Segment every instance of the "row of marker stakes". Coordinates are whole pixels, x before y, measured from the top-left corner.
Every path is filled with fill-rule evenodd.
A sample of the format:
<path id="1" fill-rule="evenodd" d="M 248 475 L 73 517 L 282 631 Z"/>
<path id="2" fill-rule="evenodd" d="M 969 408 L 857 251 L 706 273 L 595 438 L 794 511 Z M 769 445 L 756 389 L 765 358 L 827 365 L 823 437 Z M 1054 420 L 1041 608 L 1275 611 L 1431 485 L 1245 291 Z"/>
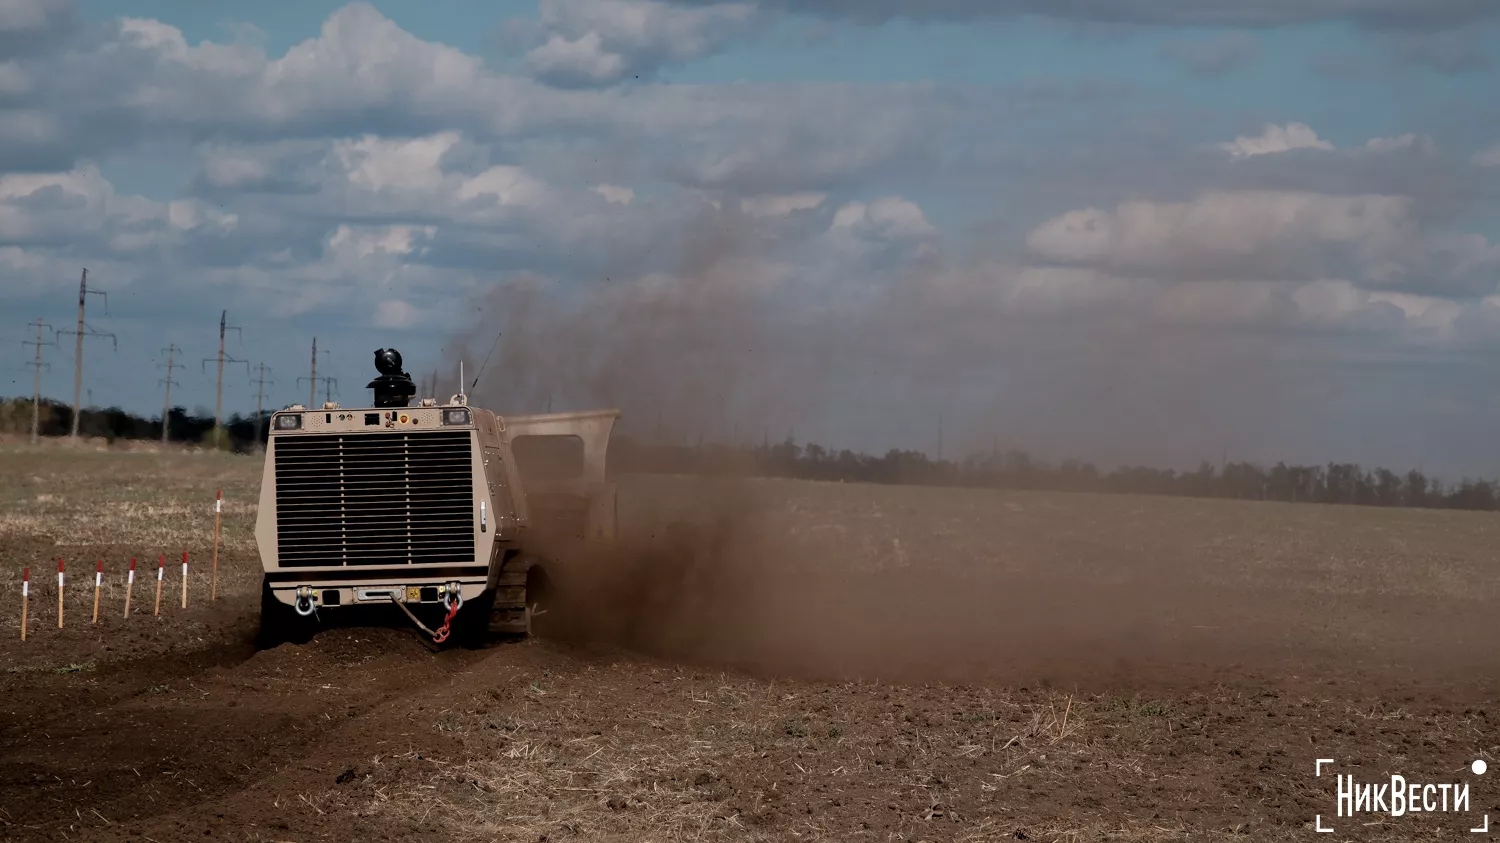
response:
<path id="1" fill-rule="evenodd" d="M 29 601 L 29 566 L 23 569 L 21 640 L 25 640 L 27 636 Z M 59 629 L 64 628 L 64 609 L 65 571 L 64 560 L 58 559 L 58 608 L 57 625 Z M 92 624 L 98 624 L 100 598 L 104 562 L 100 559 L 96 568 L 94 605 Z M 123 618 L 129 619 L 131 600 L 136 568 L 136 558 L 132 557 L 129 566 Z M 165 570 L 165 556 L 161 555 L 159 562 L 154 614 L 159 617 Z M 184 551 L 182 557 L 181 608 L 187 608 L 187 587 L 189 560 L 189 553 Z"/>
<path id="2" fill-rule="evenodd" d="M 223 501 L 222 488 L 216 491 L 213 557 L 213 574 L 211 588 L 211 600 L 216 600 L 219 550 Z M 29 566 L 23 569 L 23 601 L 21 623 L 21 640 L 26 640 L 29 603 Z M 58 629 L 64 628 L 64 597 L 65 581 L 64 560 L 58 559 Z M 96 570 L 96 584 L 92 623 L 97 624 L 103 572 L 103 560 L 99 560 Z M 136 558 L 131 558 L 128 576 L 124 614 L 125 619 L 129 618 L 131 596 L 135 576 Z M 184 550 L 182 565 L 181 608 L 187 609 L 188 553 Z M 155 615 L 159 616 L 165 568 L 165 556 L 162 555 L 158 570 Z"/>

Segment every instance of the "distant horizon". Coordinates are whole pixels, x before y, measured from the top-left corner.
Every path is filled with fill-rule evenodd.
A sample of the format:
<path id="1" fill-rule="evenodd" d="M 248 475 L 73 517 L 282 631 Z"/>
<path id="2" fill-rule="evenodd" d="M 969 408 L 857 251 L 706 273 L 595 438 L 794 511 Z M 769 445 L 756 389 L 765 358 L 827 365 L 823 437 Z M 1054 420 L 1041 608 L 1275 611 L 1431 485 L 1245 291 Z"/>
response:
<path id="1" fill-rule="evenodd" d="M 972 449 L 939 458 L 933 449 L 891 447 L 876 451 L 799 437 L 791 430 L 792 441 L 802 449 L 816 445 L 835 458 L 844 450 L 861 457 L 880 459 L 892 452 L 915 453 L 936 464 L 962 465 L 965 461 L 995 454 L 1021 453 L 1046 470 L 1054 471 L 1069 463 L 1092 467 L 1103 474 L 1125 469 L 1169 470 L 1181 475 L 1192 474 L 1206 463 L 1218 475 L 1226 465 L 1249 465 L 1268 471 L 1279 465 L 1295 468 L 1325 468 L 1330 465 L 1352 465 L 1371 473 L 1384 469 L 1404 478 L 1412 471 L 1420 472 L 1429 480 L 1452 486 L 1468 481 L 1500 484 L 1500 473 L 1439 474 L 1428 472 L 1422 465 L 1400 466 L 1329 460 L 1307 462 L 1282 459 L 1259 460 L 1236 458 L 1232 453 L 1212 459 L 1205 458 L 1178 465 L 1101 461 L 1078 455 L 1046 455 L 1024 447 L 1003 447 L 993 452 L 989 449 Z M 772 437 L 767 441 L 743 438 L 737 442 L 721 440 L 704 440 L 703 448 L 725 447 L 734 450 L 752 450 L 786 443 L 788 431 Z M 698 446 L 691 442 L 661 443 L 617 429 L 615 439 L 629 439 L 646 447 L 691 450 Z M 114 406 L 84 406 L 85 413 L 119 412 L 143 422 L 160 425 L 161 413 L 139 414 Z M 186 417 L 213 421 L 213 407 L 186 407 L 174 403 L 173 410 L 181 411 Z M 223 421 L 254 419 L 254 410 L 229 412 L 226 408 Z M 31 396 L 0 396 L 0 409 L 11 402 L 31 402 Z M 71 411 L 71 402 L 51 399 L 43 394 L 42 403 Z M 298 402 L 293 402 L 285 407 L 267 407 L 262 411 L 265 418 Z M 43 434 L 44 439 L 68 439 L 68 434 Z M 11 437 L 29 436 L 29 427 L 24 431 L 13 431 Z M 343 408 L 373 406 L 339 403 Z M 137 436 L 137 441 L 152 441 Z"/>

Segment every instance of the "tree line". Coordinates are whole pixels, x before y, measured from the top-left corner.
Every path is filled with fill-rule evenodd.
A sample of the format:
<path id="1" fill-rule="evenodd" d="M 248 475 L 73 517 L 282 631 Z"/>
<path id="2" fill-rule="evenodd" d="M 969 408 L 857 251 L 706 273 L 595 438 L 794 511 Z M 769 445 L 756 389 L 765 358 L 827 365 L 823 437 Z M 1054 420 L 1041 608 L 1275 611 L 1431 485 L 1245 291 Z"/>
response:
<path id="1" fill-rule="evenodd" d="M 893 449 L 880 456 L 793 441 L 734 447 L 721 445 L 662 446 L 618 434 L 610 444 L 611 471 L 692 474 L 734 471 L 763 477 L 886 484 L 1161 495 L 1397 507 L 1414 507 L 1500 511 L 1500 483 L 1475 477 L 1447 483 L 1415 469 L 1399 474 L 1383 467 L 1368 469 L 1353 463 L 1266 466 L 1241 460 L 1216 466 L 1206 461 L 1192 472 L 1129 465 L 1105 471 L 1079 459 L 1050 463 L 1015 449 L 974 454 L 960 460 L 935 460 L 921 451 Z M 248 453 L 266 442 L 269 412 L 258 423 L 254 416 L 236 414 L 225 420 L 217 438 L 212 415 L 175 406 L 167 417 L 170 441 Z M 80 436 L 116 440 L 161 440 L 162 419 L 141 417 L 113 408 L 83 410 L 79 420 Z M 0 399 L 0 433 L 29 436 L 32 420 L 31 398 Z M 71 430 L 72 406 L 44 399 L 41 403 L 40 434 L 49 437 L 66 437 Z"/>
<path id="2" fill-rule="evenodd" d="M 742 448 L 657 446 L 619 436 L 611 443 L 610 461 L 615 470 L 690 474 L 741 471 L 757 476 L 811 480 L 1004 489 L 1163 495 L 1247 500 L 1494 511 L 1500 508 L 1500 485 L 1491 480 L 1466 478 L 1449 484 L 1413 469 L 1400 475 L 1386 468 L 1367 469 L 1355 463 L 1267 466 L 1241 461 L 1213 465 L 1205 460 L 1193 472 L 1126 465 L 1106 472 L 1085 461 L 1067 460 L 1052 464 L 1015 449 L 971 455 L 961 460 L 935 460 L 920 451 L 893 449 L 880 456 L 787 441 Z"/>
<path id="3" fill-rule="evenodd" d="M 172 407 L 167 416 L 168 436 L 172 443 L 192 444 L 243 453 L 253 451 L 257 443 L 265 443 L 270 412 L 263 413 L 258 436 L 255 416 L 235 414 L 224 420 L 219 434 L 215 436 L 215 421 L 211 413 L 201 410 L 190 413 L 183 407 Z M 162 418 L 143 418 L 114 407 L 104 408 L 83 408 L 79 414 L 79 436 L 113 442 L 117 440 L 162 440 Z M 0 433 L 16 436 L 30 436 L 33 420 L 33 400 L 26 398 L 0 399 Z M 39 435 L 46 437 L 67 437 L 71 431 L 74 411 L 71 405 L 43 398 L 37 415 Z"/>

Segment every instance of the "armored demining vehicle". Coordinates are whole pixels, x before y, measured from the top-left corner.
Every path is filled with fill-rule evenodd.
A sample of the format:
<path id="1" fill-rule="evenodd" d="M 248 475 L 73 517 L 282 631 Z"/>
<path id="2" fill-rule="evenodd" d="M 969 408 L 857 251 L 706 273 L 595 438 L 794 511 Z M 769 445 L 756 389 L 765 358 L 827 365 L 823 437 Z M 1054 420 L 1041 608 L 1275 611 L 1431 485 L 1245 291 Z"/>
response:
<path id="1" fill-rule="evenodd" d="M 551 593 L 547 568 L 556 561 L 537 552 L 544 536 L 550 548 L 614 538 L 617 492 L 605 475 L 606 452 L 618 410 L 532 415 L 503 415 L 470 405 L 462 392 L 441 404 L 433 397 L 414 398 L 416 389 L 396 349 L 375 351 L 378 376 L 367 385 L 374 393 L 371 406 L 348 408 L 330 402 L 317 409 L 294 405 L 271 417 L 255 534 L 264 573 L 261 610 L 261 646 L 306 639 L 340 614 L 399 610 L 438 646 L 447 641 L 478 641 L 492 635 L 531 635 Z"/>

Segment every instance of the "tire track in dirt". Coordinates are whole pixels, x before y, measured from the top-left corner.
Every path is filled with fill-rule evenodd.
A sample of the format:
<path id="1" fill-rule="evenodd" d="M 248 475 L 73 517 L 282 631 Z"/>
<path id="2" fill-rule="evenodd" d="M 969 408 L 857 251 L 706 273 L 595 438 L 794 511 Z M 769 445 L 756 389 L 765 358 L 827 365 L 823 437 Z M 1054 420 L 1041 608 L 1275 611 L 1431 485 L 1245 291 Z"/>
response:
<path id="1" fill-rule="evenodd" d="M 0 807 L 4 807 L 6 840 L 57 839 L 64 833 L 74 838 L 90 826 L 114 828 L 173 811 L 189 810 L 302 760 L 344 721 L 359 717 L 390 700 L 413 696 L 473 656 L 460 651 L 435 659 L 407 634 L 393 630 L 351 631 L 335 630 L 305 647 L 284 647 L 262 652 L 231 666 L 217 662 L 212 649 L 187 663 L 140 660 L 115 667 L 115 681 L 91 700 L 87 691 L 68 695 L 34 694 L 33 708 L 52 712 L 11 728 L 0 746 Z"/>
<path id="2" fill-rule="evenodd" d="M 444 763 L 436 758 L 461 749 L 461 744 L 434 725 L 460 708 L 465 716 L 473 714 L 474 700 L 505 680 L 527 670 L 544 671 L 553 662 L 548 653 L 532 646 L 500 643 L 480 651 L 449 650 L 435 656 L 408 639 L 407 645 L 378 659 L 349 667 L 360 676 L 367 675 L 381 691 L 355 700 L 323 701 L 310 716 L 298 703 L 281 713 L 299 739 L 281 742 L 281 761 L 261 764 L 239 776 L 234 785 L 136 817 L 119 827 L 97 822 L 70 835 L 72 840 L 116 840 L 124 830 L 161 842 L 233 835 L 250 839 L 341 840 L 408 840 L 445 829 L 439 818 L 414 818 L 394 828 L 390 820 L 358 810 L 322 811 L 315 800 L 302 797 L 323 793 L 382 763 L 398 778 L 422 779 Z M 313 667 L 337 660 L 337 651 L 359 647 L 356 633 L 335 632 L 321 634 L 305 647 L 283 647 L 274 652 L 289 663 L 304 662 Z M 276 711 L 276 703 L 286 699 L 256 678 L 235 676 L 230 680 L 245 687 L 241 708 L 256 708 L 262 717 Z"/>

